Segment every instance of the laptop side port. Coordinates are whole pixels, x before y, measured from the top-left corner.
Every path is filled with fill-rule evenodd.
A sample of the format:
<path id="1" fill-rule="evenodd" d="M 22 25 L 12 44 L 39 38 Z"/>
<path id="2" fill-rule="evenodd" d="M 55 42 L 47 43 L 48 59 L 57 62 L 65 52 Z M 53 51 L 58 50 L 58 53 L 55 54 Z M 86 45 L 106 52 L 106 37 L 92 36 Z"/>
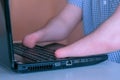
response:
<path id="1" fill-rule="evenodd" d="M 67 62 L 66 60 L 66 66 L 71 66 L 73 64 L 72 60 L 68 60 Z"/>

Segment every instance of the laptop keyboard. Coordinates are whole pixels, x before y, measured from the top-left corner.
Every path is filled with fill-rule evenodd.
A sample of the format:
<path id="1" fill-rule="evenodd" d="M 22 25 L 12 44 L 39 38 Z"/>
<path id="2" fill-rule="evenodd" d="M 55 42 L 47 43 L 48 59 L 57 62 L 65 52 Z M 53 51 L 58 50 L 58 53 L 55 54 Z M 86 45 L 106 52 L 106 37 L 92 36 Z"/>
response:
<path id="1" fill-rule="evenodd" d="M 56 57 L 54 55 L 54 51 L 51 50 L 41 46 L 35 46 L 35 47 L 31 49 L 31 48 L 26 47 L 23 45 L 19 43 L 14 43 L 14 53 L 23 57 L 24 57 L 33 61 L 40 62 L 47 61 L 51 61 L 56 60 Z"/>

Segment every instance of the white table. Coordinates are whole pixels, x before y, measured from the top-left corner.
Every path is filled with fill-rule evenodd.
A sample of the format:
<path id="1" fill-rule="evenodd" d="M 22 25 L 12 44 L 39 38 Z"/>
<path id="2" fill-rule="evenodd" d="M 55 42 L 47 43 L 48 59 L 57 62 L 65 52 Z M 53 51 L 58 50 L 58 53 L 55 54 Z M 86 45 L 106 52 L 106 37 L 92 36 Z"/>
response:
<path id="1" fill-rule="evenodd" d="M 39 72 L 27 73 L 21 74 L 23 73 L 16 73 L 4 68 L 0 66 L 0 80 L 120 80 L 120 64 L 115 63 L 107 61 L 106 61 L 104 62 L 103 62 L 99 64 L 90 66 L 83 67 L 73 68 L 65 69 L 57 70 L 49 71 Z"/>

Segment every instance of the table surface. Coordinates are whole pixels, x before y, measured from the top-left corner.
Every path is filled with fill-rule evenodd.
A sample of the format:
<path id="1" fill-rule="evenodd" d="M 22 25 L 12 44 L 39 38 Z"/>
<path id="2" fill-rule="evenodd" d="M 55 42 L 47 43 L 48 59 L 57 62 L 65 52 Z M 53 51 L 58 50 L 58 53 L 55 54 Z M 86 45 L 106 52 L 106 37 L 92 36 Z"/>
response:
<path id="1" fill-rule="evenodd" d="M 10 70 L 2 67 L 1 65 L 0 68 L 0 80 L 120 80 L 120 64 L 115 63 L 107 61 L 100 63 L 96 65 L 81 67 L 74 68 L 64 69 L 58 70 L 46 71 L 40 72 L 24 73 L 17 73 Z"/>

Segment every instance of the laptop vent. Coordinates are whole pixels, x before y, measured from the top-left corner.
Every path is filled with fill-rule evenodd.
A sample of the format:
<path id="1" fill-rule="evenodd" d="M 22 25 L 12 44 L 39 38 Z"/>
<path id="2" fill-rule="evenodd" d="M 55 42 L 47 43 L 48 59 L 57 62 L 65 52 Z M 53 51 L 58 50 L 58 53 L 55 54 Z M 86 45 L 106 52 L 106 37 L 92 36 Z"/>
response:
<path id="1" fill-rule="evenodd" d="M 29 71 L 33 71 L 44 70 L 49 70 L 53 68 L 53 65 L 43 65 L 39 66 L 35 66 L 29 67 L 28 68 Z"/>

